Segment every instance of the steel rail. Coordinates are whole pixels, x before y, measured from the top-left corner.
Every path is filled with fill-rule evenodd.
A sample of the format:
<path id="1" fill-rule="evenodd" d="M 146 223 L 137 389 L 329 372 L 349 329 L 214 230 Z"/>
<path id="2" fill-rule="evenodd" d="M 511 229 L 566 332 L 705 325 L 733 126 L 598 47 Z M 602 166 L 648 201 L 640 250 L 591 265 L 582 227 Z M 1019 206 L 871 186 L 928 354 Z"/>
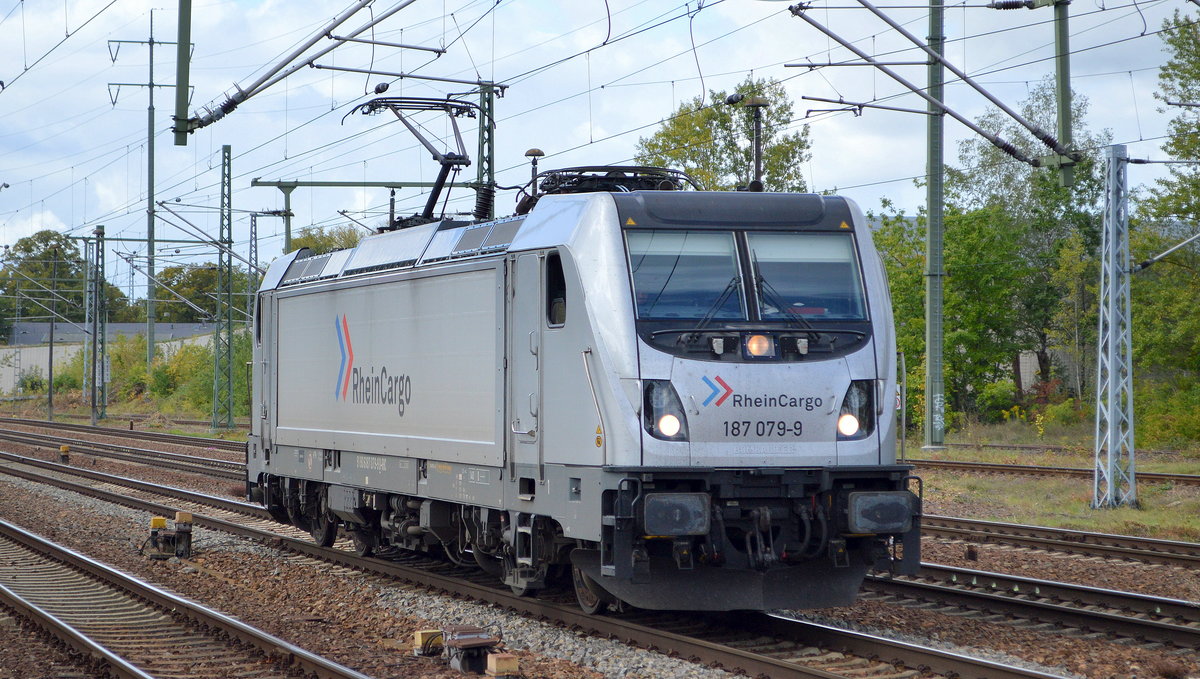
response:
<path id="1" fill-rule="evenodd" d="M 345 667 L 196 602 L 181 597 L 146 582 L 138 580 L 107 565 L 68 548 L 53 543 L 19 526 L 0 520 L 0 535 L 34 552 L 61 562 L 94 579 L 148 602 L 161 610 L 192 621 L 203 629 L 219 630 L 232 638 L 250 645 L 270 657 L 278 657 L 306 672 L 325 679 L 370 679 L 366 675 Z"/>
<path id="2" fill-rule="evenodd" d="M 72 450 L 87 448 L 123 453 L 128 452 L 150 457 L 198 465 L 208 465 L 232 471 L 244 470 L 244 462 L 210 457 L 203 455 L 176 453 L 153 449 L 139 448 L 123 443 L 113 443 L 69 438 L 64 435 L 0 429 L 0 436 L 26 437 L 43 441 L 47 445 L 58 445 L 65 444 L 71 446 Z M 88 432 L 115 438 L 122 438 L 122 433 L 118 429 L 116 433 Z M 174 443 L 170 441 L 156 441 L 162 443 Z"/>
<path id="3" fill-rule="evenodd" d="M 737 623 L 745 629 L 797 639 L 809 644 L 818 643 L 859 655 L 879 659 L 889 658 L 908 667 L 924 669 L 942 675 L 964 678 L 1011 679 L 1061 679 L 1060 675 L 1049 674 L 1033 669 L 1016 667 L 952 652 L 801 620 L 778 614 L 763 613 L 750 617 L 740 617 Z"/>
<path id="4" fill-rule="evenodd" d="M 910 599 L 933 600 L 989 613 L 1007 613 L 1027 619 L 1050 620 L 1061 624 L 1092 630 L 1104 630 L 1115 635 L 1166 643 L 1189 648 L 1200 646 L 1200 603 L 1121 591 L 927 563 L 923 563 L 920 573 L 915 577 L 868 575 L 867 589 Z M 1093 610 L 1091 606 L 1102 607 L 1109 610 Z"/>
<path id="5" fill-rule="evenodd" d="M 1007 523 L 925 514 L 921 519 L 923 536 L 957 539 L 970 542 L 1012 545 L 1109 558 L 1115 558 L 1200 569 L 1200 543 L 1165 540 L 1153 538 L 1088 532 L 1068 529 Z"/>
<path id="6" fill-rule="evenodd" d="M 907 462 L 923 468 L 957 470 L 990 473 L 1035 475 L 1040 476 L 1063 476 L 1083 478 L 1092 478 L 1095 470 L 1088 468 L 1074 467 L 1042 466 L 1015 464 L 920 459 L 908 458 Z M 1139 483 L 1167 483 L 1186 486 L 1200 486 L 1200 475 L 1190 474 L 1176 474 L 1147 472 L 1138 470 L 1136 478 Z"/>
<path id="7" fill-rule="evenodd" d="M 142 491 L 186 501 L 204 504 L 224 510 L 263 519 L 271 518 L 266 509 L 261 506 L 202 493 L 91 470 L 61 464 L 0 451 L 0 459 L 56 472 L 79 476 L 92 480 Z"/>
<path id="8" fill-rule="evenodd" d="M 0 604 L 12 610 L 20 617 L 27 619 L 47 633 L 63 642 L 77 653 L 91 658 L 106 675 L 119 677 L 121 679 L 155 679 L 87 636 L 56 616 L 24 598 L 4 585 L 0 583 Z"/>
<path id="9" fill-rule="evenodd" d="M 199 513 L 192 512 L 195 525 L 249 538 L 272 546 L 329 563 L 394 578 L 436 591 L 465 596 L 536 618 L 547 619 L 597 635 L 749 675 L 776 678 L 835 679 L 841 675 L 690 636 L 673 633 L 616 616 L 594 616 L 585 614 L 573 604 L 567 605 L 541 599 L 515 596 L 509 590 L 354 554 Z M 804 622 L 805 632 L 793 631 L 789 638 L 796 638 L 811 646 L 817 634 L 831 646 L 855 650 L 868 658 L 895 657 L 896 661 L 940 673 L 1000 679 L 1050 679 L 1054 676 L 883 638 Z M 176 508 L 5 466 L 0 466 L 1 472 L 79 492 L 122 505 L 167 516 Z M 238 511 L 257 509 L 251 516 L 266 516 L 265 509 L 235 502 Z M 156 487 L 155 492 L 172 491 L 172 496 L 189 495 L 189 491 Z M 44 462 L 38 466 L 50 469 L 63 466 Z M 71 473 L 86 471 L 67 467 L 61 470 Z M 212 496 L 204 496 L 196 501 L 208 502 Z M 744 616 L 743 624 L 757 617 Z M 800 621 L 790 621 L 795 631 Z"/>
<path id="10" fill-rule="evenodd" d="M 162 468 L 236 480 L 245 480 L 245 465 L 241 463 L 213 458 L 205 458 L 107 443 L 80 440 L 28 432 L 0 431 L 0 440 L 36 447 L 57 449 L 62 445 L 69 445 L 71 453 L 90 455 L 143 464 L 151 464 Z"/>
<path id="11" fill-rule="evenodd" d="M 9 424 L 89 433 L 100 435 L 142 439 L 151 441 L 189 446 L 210 448 L 235 452 L 244 452 L 246 444 L 242 441 L 233 441 L 204 437 L 103 426 L 93 426 L 87 424 L 64 422 L 57 420 L 53 422 L 13 417 L 0 417 L 0 424 Z M 191 423 L 208 425 L 208 422 L 181 421 L 177 423 Z M 126 416 L 132 419 L 143 419 Z"/>

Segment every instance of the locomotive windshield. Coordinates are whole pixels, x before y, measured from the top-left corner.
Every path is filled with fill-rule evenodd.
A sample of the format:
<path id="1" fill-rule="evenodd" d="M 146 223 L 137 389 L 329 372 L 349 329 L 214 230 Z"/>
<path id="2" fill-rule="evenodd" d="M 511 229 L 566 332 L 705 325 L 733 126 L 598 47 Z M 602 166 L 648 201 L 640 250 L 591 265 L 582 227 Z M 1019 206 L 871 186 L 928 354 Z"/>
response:
<path id="1" fill-rule="evenodd" d="M 809 353 L 829 356 L 846 353 L 865 342 L 871 330 L 855 241 L 851 232 L 777 230 L 723 229 L 625 229 L 638 332 L 648 343 L 669 352 L 703 360 L 803 360 Z M 752 332 L 767 334 L 773 344 L 767 355 L 747 357 L 745 344 Z"/>
<path id="2" fill-rule="evenodd" d="M 746 320 L 746 316 L 734 237 L 731 232 L 660 230 L 627 231 L 627 244 L 633 278 L 638 318 L 646 319 L 691 319 Z"/>
<path id="3" fill-rule="evenodd" d="M 747 237 L 750 256 L 755 272 L 755 292 L 762 320 L 774 320 L 797 317 L 815 319 L 866 320 L 865 305 L 853 243 L 850 234 L 831 233 L 748 233 Z"/>
<path id="4" fill-rule="evenodd" d="M 824 319 L 867 321 L 863 289 L 850 233 L 774 232 L 744 234 L 753 277 L 742 276 L 737 244 L 741 234 L 717 231 L 629 230 L 627 240 L 638 318 L 642 320 L 687 319 L 721 321 Z M 756 319 L 749 317 L 744 293 L 748 289 Z"/>

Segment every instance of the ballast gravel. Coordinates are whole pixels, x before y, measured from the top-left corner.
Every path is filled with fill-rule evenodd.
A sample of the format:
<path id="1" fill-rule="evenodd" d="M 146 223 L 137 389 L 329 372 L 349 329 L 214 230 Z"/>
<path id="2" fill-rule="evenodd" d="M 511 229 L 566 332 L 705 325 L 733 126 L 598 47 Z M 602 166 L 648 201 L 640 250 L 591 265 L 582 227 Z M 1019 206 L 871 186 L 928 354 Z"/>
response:
<path id="1" fill-rule="evenodd" d="M 137 552 L 148 531 L 150 514 L 0 475 L 0 517 L 237 618 L 307 649 L 376 677 L 461 678 L 440 658 L 416 658 L 411 653 L 412 633 L 418 629 L 436 629 L 448 624 L 473 624 L 502 635 L 506 649 L 519 655 L 523 676 L 557 679 L 590 679 L 600 677 L 723 679 L 729 673 L 531 620 L 492 606 L 462 601 L 374 576 L 289 555 L 245 539 L 199 528 L 194 531 L 195 558 L 187 560 L 151 561 Z M 34 671 L 21 677 L 56 677 L 57 673 L 39 674 Z M 33 649 L 41 645 L 36 639 L 26 639 Z M 0 657 L 0 667 L 8 667 L 7 658 Z"/>
<path id="2" fill-rule="evenodd" d="M 150 562 L 136 552 L 148 529 L 149 514 L 0 475 L 0 516 L 109 563 L 237 617 L 310 650 L 378 677 L 459 677 L 440 659 L 413 658 L 410 645 L 413 630 L 458 623 L 483 626 L 503 636 L 506 649 L 519 654 L 523 676 L 574 679 L 601 677 L 729 677 L 728 673 L 520 617 L 495 607 L 463 601 L 339 567 L 320 565 L 243 539 L 197 528 L 195 557 L 187 561 Z M 860 629 L 1010 664 L 1023 664 L 1065 677 L 1166 678 L 1200 677 L 1200 668 L 1188 654 L 1134 648 L 1096 638 L 1077 638 L 865 600 L 850 608 L 803 612 L 801 616 L 837 626 Z M 1192 601 L 1197 573 L 1180 569 L 1120 564 L 992 546 L 980 548 L 982 563 L 956 563 L 955 554 L 966 552 L 964 544 L 924 541 L 927 560 L 1092 584 L 1159 594 L 1184 591 Z M 80 463 L 112 473 L 228 496 L 238 495 L 231 483 L 134 464 L 99 460 Z M 36 456 L 54 459 L 51 450 Z M 24 672 L 20 676 L 58 676 Z M 0 656 L 0 669 L 10 665 Z M 28 638 L 32 648 L 41 643 Z"/>

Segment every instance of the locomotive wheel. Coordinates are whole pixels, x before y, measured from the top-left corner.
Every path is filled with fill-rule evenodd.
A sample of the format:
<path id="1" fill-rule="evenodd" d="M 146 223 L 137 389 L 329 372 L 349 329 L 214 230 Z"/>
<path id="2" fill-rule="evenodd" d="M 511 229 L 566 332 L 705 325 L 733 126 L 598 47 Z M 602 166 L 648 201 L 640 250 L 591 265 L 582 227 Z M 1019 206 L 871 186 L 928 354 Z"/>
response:
<path id="1" fill-rule="evenodd" d="M 311 521 L 310 533 L 315 543 L 323 547 L 328 547 L 332 545 L 336 539 L 338 528 L 338 521 L 329 511 L 322 511 L 320 515 Z"/>
<path id="2" fill-rule="evenodd" d="M 577 602 L 586 615 L 595 615 L 606 611 L 611 600 L 611 596 L 598 585 L 578 567 L 572 567 L 572 576 Z"/>
<path id="3" fill-rule="evenodd" d="M 299 510 L 298 506 L 294 501 L 288 504 L 286 512 L 291 524 L 299 529 L 307 532 L 311 531 L 312 524 L 309 518 Z"/>
<path id="4" fill-rule="evenodd" d="M 514 595 L 521 597 L 530 596 L 534 590 L 526 585 L 510 584 L 509 586 Z M 508 578 L 508 573 L 514 568 L 507 558 L 503 560 L 506 581 Z"/>
<path id="5" fill-rule="evenodd" d="M 317 516 L 312 518 L 309 531 L 315 543 L 323 547 L 330 547 L 337 538 L 338 528 L 338 518 L 328 509 L 327 492 L 323 486 L 319 492 L 316 502 Z"/>
<path id="6" fill-rule="evenodd" d="M 285 508 L 275 505 L 271 505 L 267 507 L 268 514 L 276 521 L 282 524 L 291 524 L 291 518 Z"/>
<path id="7" fill-rule="evenodd" d="M 504 568 L 500 560 L 477 549 L 473 549 L 473 556 L 476 563 L 482 570 L 494 576 L 503 581 L 504 577 Z"/>
<path id="8" fill-rule="evenodd" d="M 510 582 L 509 586 L 514 595 L 521 597 L 531 596 L 537 589 L 532 587 L 527 584 L 511 584 Z M 511 556 L 506 556 L 500 560 L 503 565 L 503 580 L 509 580 L 509 574 L 516 568 L 514 561 Z"/>
<path id="9" fill-rule="evenodd" d="M 350 532 L 356 554 L 361 557 L 370 557 L 374 555 L 378 543 L 375 533 L 361 529 L 357 529 Z"/>

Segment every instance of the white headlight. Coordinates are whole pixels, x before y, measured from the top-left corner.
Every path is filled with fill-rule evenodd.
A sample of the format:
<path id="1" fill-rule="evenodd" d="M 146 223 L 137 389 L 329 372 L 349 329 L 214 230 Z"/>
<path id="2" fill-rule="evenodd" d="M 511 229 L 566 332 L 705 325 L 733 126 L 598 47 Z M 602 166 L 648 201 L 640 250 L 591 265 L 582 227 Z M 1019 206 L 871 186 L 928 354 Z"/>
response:
<path id="1" fill-rule="evenodd" d="M 659 418 L 657 425 L 660 433 L 667 437 L 673 437 L 677 435 L 681 428 L 680 420 L 673 414 L 666 414 Z"/>
<path id="2" fill-rule="evenodd" d="M 852 414 L 847 413 L 841 415 L 838 420 L 837 426 L 838 430 L 842 435 L 847 437 L 855 435 L 858 431 L 860 426 L 858 419 Z"/>

